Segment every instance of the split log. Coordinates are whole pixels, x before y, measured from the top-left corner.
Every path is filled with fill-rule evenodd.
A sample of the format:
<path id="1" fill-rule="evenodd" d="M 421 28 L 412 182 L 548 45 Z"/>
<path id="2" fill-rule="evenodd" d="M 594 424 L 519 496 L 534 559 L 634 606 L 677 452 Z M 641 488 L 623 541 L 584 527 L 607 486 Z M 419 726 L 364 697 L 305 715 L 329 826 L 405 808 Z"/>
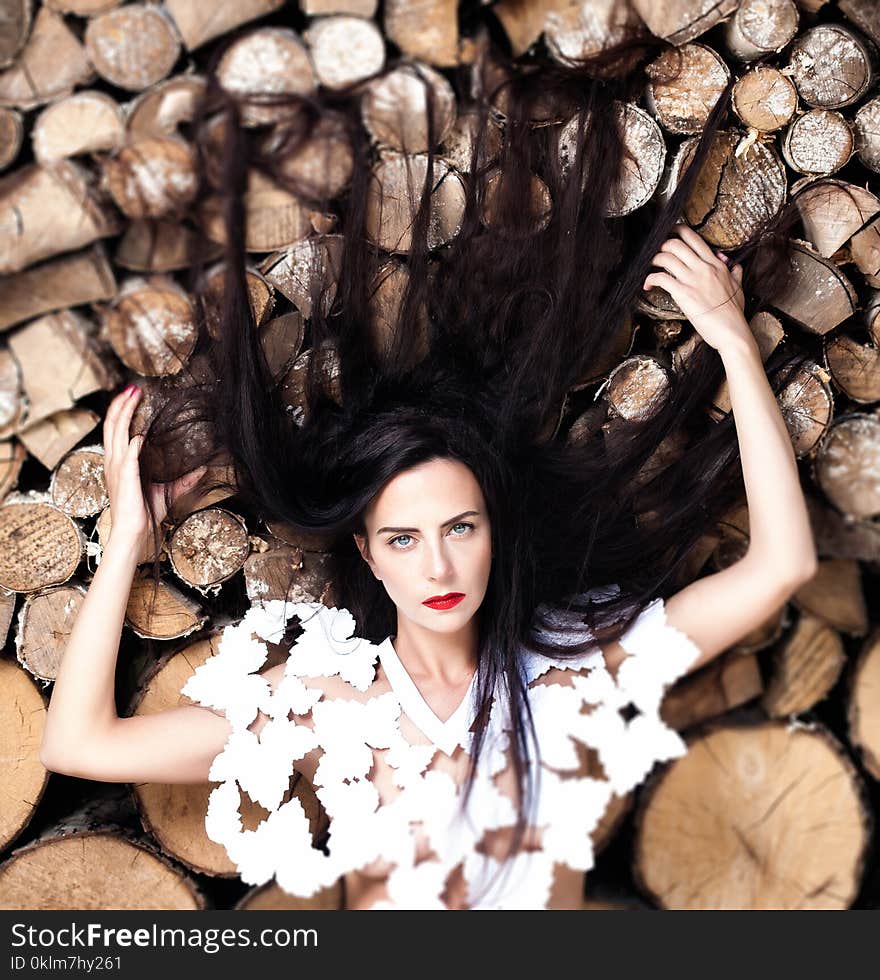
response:
<path id="1" fill-rule="evenodd" d="M 76 87 L 92 83 L 96 74 L 83 46 L 61 16 L 43 4 L 38 10 L 26 44 L 10 67 L 0 73 L 0 106 L 12 107 L 26 111 L 70 94 Z"/>
<path id="2" fill-rule="evenodd" d="M 85 551 L 85 538 L 78 524 L 49 501 L 48 494 L 10 492 L 0 507 L 0 540 L 3 546 L 0 561 L 0 587 L 13 592 L 31 592 L 67 582 L 75 572 Z"/>
<path id="3" fill-rule="evenodd" d="M 95 334 L 94 325 L 79 314 L 67 310 L 44 316 L 17 330 L 9 337 L 9 347 L 20 369 L 23 390 L 27 400 L 27 413 L 23 424 L 28 426 L 56 412 L 72 408 L 78 399 L 98 390 L 110 391 L 117 387 L 120 380 L 119 370 L 105 354 Z"/>
<path id="4" fill-rule="evenodd" d="M 197 230 L 178 222 L 160 219 L 132 220 L 118 242 L 114 260 L 117 265 L 132 272 L 155 273 L 165 273 L 188 268 L 194 255 L 201 249 L 206 261 L 214 261 L 222 255 L 222 245 L 210 242 Z"/>
<path id="5" fill-rule="evenodd" d="M 810 516 L 811 528 L 814 534 L 819 555 L 833 558 L 872 562 L 880 561 L 880 526 L 869 520 L 859 521 L 838 513 L 832 506 L 826 504 L 809 493 L 805 494 Z"/>
<path id="6" fill-rule="evenodd" d="M 725 726 L 690 740 L 688 754 L 650 779 L 636 815 L 636 842 L 632 866 L 638 887 L 664 909 L 848 909 L 859 891 L 869 839 L 870 820 L 863 786 L 842 745 L 823 727 L 768 722 L 743 727 Z M 782 835 L 787 843 L 783 851 L 776 844 Z"/>
<path id="7" fill-rule="evenodd" d="M 9 761 L 4 767 L 5 790 L 0 807 L 0 846 L 5 851 L 30 824 L 40 803 L 48 783 L 48 774 L 38 758 L 46 717 L 46 707 L 43 696 L 32 678 L 13 660 L 4 656 L 0 661 L 0 688 L 3 692 L 3 707 L 0 711 L 0 741 L 5 755 Z M 4 901 L 3 872 L 0 864 L 0 908 L 8 908 Z"/>
<path id="8" fill-rule="evenodd" d="M 17 430 L 16 434 L 22 458 L 28 453 L 50 470 L 87 435 L 100 423 L 101 419 L 93 410 L 77 406 L 72 408 L 55 412 L 23 429 Z"/>
<path id="9" fill-rule="evenodd" d="M 17 272 L 40 260 L 90 244 L 98 239 L 117 234 L 122 226 L 93 186 L 90 174 L 72 161 L 61 161 L 45 167 L 29 165 L 5 176 L 0 182 L 0 276 Z"/>
<path id="10" fill-rule="evenodd" d="M 276 599 L 286 599 L 293 602 L 303 601 L 307 602 L 318 601 L 334 604 L 329 598 L 331 585 L 326 567 L 326 556 L 312 552 L 304 552 L 297 546 L 272 541 L 267 543 L 265 549 L 255 548 L 247 558 L 244 568 L 245 587 L 251 603 Z"/>
<path id="11" fill-rule="evenodd" d="M 43 165 L 65 158 L 100 151 L 117 150 L 125 143 L 125 122 L 122 108 L 109 96 L 102 92 L 94 90 L 76 93 L 53 103 L 41 112 L 34 123 L 31 137 L 35 159 Z"/>
<path id="12" fill-rule="evenodd" d="M 832 419 L 834 407 L 832 392 L 827 373 L 817 365 L 807 363 L 798 369 L 794 376 L 777 395 L 777 402 L 789 433 L 796 456 L 801 457 L 811 453 L 825 435 Z"/>
<path id="13" fill-rule="evenodd" d="M 117 791 L 112 795 L 88 801 L 24 846 L 16 849 L 0 867 L 0 907 L 7 909 L 38 909 L 117 910 L 121 909 L 200 910 L 207 906 L 206 896 L 196 882 L 165 857 L 151 840 L 133 826 L 127 817 L 132 805 Z"/>
<path id="14" fill-rule="evenodd" d="M 876 97 L 861 105 L 853 118 L 853 127 L 855 139 L 855 151 L 862 163 L 872 171 L 880 172 L 880 98 Z"/>
<path id="15" fill-rule="evenodd" d="M 826 559 L 819 561 L 817 573 L 797 591 L 792 599 L 794 606 L 820 619 L 835 630 L 853 636 L 866 636 L 869 626 L 868 611 L 858 563 L 851 559 Z"/>
<path id="16" fill-rule="evenodd" d="M 874 82 L 875 57 L 863 39 L 854 31 L 840 24 L 829 23 L 816 26 L 798 36 L 789 50 L 790 63 L 785 70 L 791 75 L 801 99 L 811 107 L 830 109 L 852 105 L 861 98 Z"/>
<path id="17" fill-rule="evenodd" d="M 674 2 L 657 4 L 656 0 L 633 0 L 633 6 L 649 28 L 652 34 L 662 37 L 676 45 L 680 45 L 706 32 L 732 14 L 739 5 L 740 0 L 720 0 L 716 3 L 707 3 L 702 0 L 678 0 Z"/>
<path id="18" fill-rule="evenodd" d="M 792 0 L 742 0 L 732 17 L 725 21 L 723 29 L 726 46 L 738 59 L 748 62 L 781 51 L 796 35 L 800 21 L 798 9 Z"/>
<path id="19" fill-rule="evenodd" d="M 26 595 L 19 612 L 15 637 L 16 656 L 19 663 L 34 677 L 47 681 L 54 681 L 66 647 L 87 591 L 83 585 L 77 581 Z"/>
<path id="20" fill-rule="evenodd" d="M 411 154 L 426 153 L 429 143 L 426 108 L 430 97 L 434 118 L 434 147 L 441 143 L 450 133 L 455 121 L 457 104 L 453 88 L 443 75 L 423 63 L 400 67 L 369 83 L 361 100 L 361 108 L 364 125 L 378 146 Z"/>
<path id="21" fill-rule="evenodd" d="M 9 166 L 16 158 L 22 146 L 24 131 L 21 115 L 14 110 L 0 107 L 0 170 Z"/>
<path id="22" fill-rule="evenodd" d="M 824 335 L 852 316 L 856 309 L 858 301 L 856 290 L 838 266 L 832 261 L 823 257 L 810 243 L 793 240 L 791 244 L 791 275 L 778 295 L 772 297 L 772 305 L 809 332 L 818 335 Z"/>
<path id="23" fill-rule="evenodd" d="M 111 298 L 117 291 L 113 270 L 102 244 L 98 243 L 82 251 L 61 256 L 0 279 L 0 330 L 38 316 L 43 313 Z"/>
<path id="24" fill-rule="evenodd" d="M 206 595 L 219 592 L 221 584 L 229 580 L 242 568 L 250 550 L 249 538 L 244 520 L 226 509 L 215 507 L 201 510 L 189 516 L 174 529 L 168 545 L 168 556 L 173 571 L 184 583 Z"/>
<path id="25" fill-rule="evenodd" d="M 124 147 L 114 156 L 101 159 L 108 189 L 118 207 L 127 217 L 135 219 L 150 218 L 181 217 L 196 196 L 198 184 L 194 151 L 184 140 L 171 136 L 146 137 Z"/>
<path id="26" fill-rule="evenodd" d="M 49 489 L 53 504 L 66 514 L 73 517 L 84 518 L 96 516 L 109 502 L 104 473 L 104 452 L 102 444 L 81 446 L 66 456 L 52 474 Z"/>
<path id="27" fill-rule="evenodd" d="M 666 694 L 661 705 L 660 714 L 663 722 L 676 730 L 681 731 L 721 716 L 759 697 L 763 690 L 763 683 L 757 657 L 753 654 L 730 651 L 676 683 Z"/>
<path id="28" fill-rule="evenodd" d="M 864 188 L 836 179 L 814 181 L 797 193 L 796 199 L 798 208 L 808 240 L 823 257 L 830 258 L 870 220 L 880 213 L 880 198 Z"/>
<path id="29" fill-rule="evenodd" d="M 170 73 L 180 54 L 180 43 L 172 21 L 163 6 L 143 3 L 128 3 L 88 20 L 84 39 L 89 58 L 97 71 L 106 81 L 123 89 L 138 92 L 164 78 Z"/>
<path id="30" fill-rule="evenodd" d="M 771 677 L 761 703 L 768 715 L 773 718 L 782 718 L 807 712 L 828 695 L 840 676 L 847 661 L 842 641 L 838 633 L 817 617 L 806 613 L 801 615 L 794 629 L 775 652 Z"/>
<path id="31" fill-rule="evenodd" d="M 796 117 L 786 130 L 781 147 L 782 154 L 789 166 L 801 173 L 811 175 L 828 175 L 840 169 L 852 158 L 854 150 L 854 137 L 850 124 L 842 114 L 833 110 L 819 108 L 808 111 Z"/>
<path id="32" fill-rule="evenodd" d="M 667 51 L 647 67 L 649 81 L 645 97 L 647 108 L 667 131 L 676 134 L 695 134 L 701 132 L 711 110 L 728 83 L 731 73 L 721 56 L 710 47 L 700 43 L 689 43 L 677 49 L 675 55 Z"/>
<path id="33" fill-rule="evenodd" d="M 307 137 L 303 137 L 298 126 L 278 123 L 259 144 L 261 152 L 268 154 L 280 154 L 273 176 L 291 191 L 306 200 L 322 201 L 337 197 L 345 191 L 350 183 L 353 167 L 352 147 L 343 123 L 338 117 L 325 116 L 318 121 Z"/>
<path id="34" fill-rule="evenodd" d="M 112 304 L 102 310 L 103 328 L 106 337 L 119 359 L 132 370 L 143 376 L 167 376 L 179 373 L 191 356 L 198 338 L 194 308 L 189 294 L 171 278 L 157 276 L 148 281 L 133 278 L 124 283 Z"/>
<path id="35" fill-rule="evenodd" d="M 263 277 L 285 297 L 290 300 L 304 317 L 310 317 L 312 312 L 312 298 L 309 293 L 309 286 L 313 275 L 318 277 L 323 293 L 322 314 L 327 315 L 336 293 L 336 285 L 341 267 L 342 236 L 337 235 L 310 236 L 296 243 L 291 247 L 267 256 L 258 268 Z"/>
<path id="36" fill-rule="evenodd" d="M 880 513 L 880 418 L 873 414 L 851 413 L 837 419 L 829 428 L 818 447 L 812 462 L 813 479 L 831 503 L 843 514 L 856 519 L 874 518 Z"/>
<path id="37" fill-rule="evenodd" d="M 4 67 L 12 63 L 27 41 L 31 26 L 32 8 L 31 0 L 8 0 L 3 5 L 2 21 L 4 25 L 4 29 L 0 39 L 0 67 Z"/>
<path id="38" fill-rule="evenodd" d="M 385 0 L 383 12 L 383 25 L 385 34 L 408 58 L 423 60 L 437 66 L 454 68 L 459 62 L 458 11 L 459 4 L 453 0 Z"/>
<path id="39" fill-rule="evenodd" d="M 668 396 L 670 384 L 668 374 L 664 367 L 654 358 L 642 355 L 635 355 L 618 365 L 610 374 L 604 396 L 612 412 L 629 422 L 644 421 L 660 410 L 664 401 Z"/>
<path id="40" fill-rule="evenodd" d="M 234 4 L 217 4 L 215 0 L 165 0 L 164 8 L 171 17 L 187 49 L 191 51 L 214 39 L 230 32 L 243 24 L 270 14 L 283 6 L 285 0 L 239 0 Z"/>
<path id="41" fill-rule="evenodd" d="M 791 122 L 798 107 L 797 91 L 791 80 L 778 69 L 768 65 L 759 65 L 742 75 L 735 84 L 731 94 L 731 107 L 742 122 L 748 127 L 762 133 L 769 133 L 777 130 Z"/>
<path id="42" fill-rule="evenodd" d="M 824 351 L 826 364 L 829 372 L 840 389 L 855 403 L 870 404 L 880 400 L 880 351 L 876 346 L 860 344 L 849 336 L 841 334 L 825 340 Z"/>
<path id="43" fill-rule="evenodd" d="M 837 6 L 847 19 L 873 40 L 875 44 L 880 45 L 880 12 L 874 0 L 838 0 Z"/>
<path id="44" fill-rule="evenodd" d="M 325 14 L 350 14 L 363 17 L 373 17 L 376 13 L 378 5 L 378 0 L 300 0 L 300 6 L 303 12 L 310 16 Z"/>
<path id="45" fill-rule="evenodd" d="M 216 340 L 219 336 L 219 327 L 220 305 L 223 301 L 224 287 L 224 264 L 220 263 L 209 270 L 199 291 L 199 296 L 203 306 L 206 328 L 210 336 Z M 275 296 L 272 284 L 256 270 L 248 269 L 246 275 L 250 306 L 257 326 L 262 325 L 271 315 L 275 305 Z"/>
<path id="46" fill-rule="evenodd" d="M 470 173 L 478 120 L 477 113 L 473 111 L 461 111 L 458 115 L 452 129 L 439 146 L 443 157 L 450 162 L 455 169 L 466 175 Z M 501 149 L 501 131 L 499 127 L 491 125 L 487 128 L 483 141 L 482 156 L 476 162 L 478 169 L 491 163 L 497 159 Z M 495 118 L 491 115 L 486 118 L 490 124 Z"/>
<path id="47" fill-rule="evenodd" d="M 198 872 L 221 877 L 235 877 L 236 870 L 224 847 L 207 838 L 204 824 L 208 798 L 215 784 L 176 784 L 142 783 L 133 786 L 133 796 L 143 828 L 160 844 L 163 851 Z M 133 715 L 142 716 L 194 703 L 180 691 L 194 672 L 206 659 L 219 651 L 220 633 L 213 633 L 185 646 L 159 663 L 141 682 L 134 696 Z M 299 773 L 292 772 L 289 786 L 281 803 L 297 797 L 305 810 L 313 837 L 325 833 L 329 819 L 308 781 Z M 244 794 L 241 808 L 242 822 L 245 829 L 254 829 L 266 812 Z M 271 643 L 265 667 L 284 661 L 285 655 L 281 647 Z"/>
<path id="48" fill-rule="evenodd" d="M 0 437 L 6 437 L 17 433 L 26 408 L 24 403 L 19 366 L 8 348 L 0 348 Z M 4 453 L 2 458 L 8 461 L 10 457 L 8 453 Z"/>
<path id="49" fill-rule="evenodd" d="M 105 12 L 119 5 L 124 0 L 44 0 L 44 5 L 60 13 L 69 13 L 81 17 L 91 17 Z"/>
<path id="50" fill-rule="evenodd" d="M 385 62 L 385 43 L 382 34 L 373 22 L 357 17 L 335 16 L 314 20 L 302 35 L 309 47 L 315 74 L 322 85 L 332 89 L 341 89 L 367 78 L 381 70 Z"/>
<path id="51" fill-rule="evenodd" d="M 153 582 L 150 569 L 138 569 L 135 574 L 125 613 L 125 622 L 139 637 L 157 640 L 169 640 L 187 636 L 204 626 L 208 620 L 208 616 L 197 602 L 167 581 L 160 579 L 153 603 Z"/>
<path id="52" fill-rule="evenodd" d="M 260 341 L 272 376 L 276 381 L 283 377 L 291 368 L 302 349 L 305 332 L 304 319 L 297 311 L 273 318 L 260 329 Z"/>
<path id="53" fill-rule="evenodd" d="M 161 81 L 135 98 L 127 108 L 127 130 L 132 141 L 154 136 L 180 135 L 179 126 L 193 119 L 196 105 L 205 92 L 206 84 L 204 77 L 190 73 L 177 76 Z"/>
<path id="54" fill-rule="evenodd" d="M 880 702 L 880 638 L 875 631 L 864 644 L 851 675 L 848 693 L 847 708 L 848 738 L 859 752 L 865 769 L 876 779 L 880 779 L 880 722 L 877 707 Z"/>

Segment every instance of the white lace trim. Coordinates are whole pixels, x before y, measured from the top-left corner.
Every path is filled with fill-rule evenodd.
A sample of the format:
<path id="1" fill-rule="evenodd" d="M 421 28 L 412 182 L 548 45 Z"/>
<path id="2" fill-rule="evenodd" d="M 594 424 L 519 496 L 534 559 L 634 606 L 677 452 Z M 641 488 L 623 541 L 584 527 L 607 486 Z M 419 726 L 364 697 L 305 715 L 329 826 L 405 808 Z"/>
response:
<path id="1" fill-rule="evenodd" d="M 467 814 L 460 814 L 460 791 L 449 774 L 429 768 L 438 746 L 411 744 L 400 731 L 401 702 L 393 690 L 366 701 L 327 698 L 302 682 L 303 677 L 337 676 L 364 693 L 375 678 L 378 646 L 354 634 L 355 622 L 349 611 L 314 603 L 286 603 L 276 599 L 252 608 L 239 624 L 225 628 L 217 653 L 196 669 L 181 691 L 195 702 L 224 712 L 233 730 L 211 767 L 209 779 L 220 783 L 210 794 L 205 826 L 210 839 L 224 846 L 245 884 L 262 885 L 275 877 L 281 889 L 305 898 L 379 859 L 394 864 L 387 882 L 388 897 L 373 908 L 446 908 L 440 897 L 449 872 L 461 863 L 470 896 L 496 862 L 476 849 L 486 831 L 514 825 L 513 802 L 497 789 L 493 777 L 507 765 L 509 719 L 499 698 L 492 707 Z M 554 665 L 565 669 L 590 668 L 586 674 L 572 674 L 573 686 L 537 684 L 529 692 L 542 755 L 541 786 L 534 826 L 542 829 L 542 849 L 517 855 L 499 894 L 491 892 L 472 908 L 544 908 L 549 895 L 554 861 L 585 872 L 594 864 L 590 834 L 603 815 L 613 792 L 621 795 L 641 783 L 656 763 L 682 756 L 687 748 L 680 736 L 661 721 L 658 711 L 665 688 L 681 676 L 700 653 L 695 644 L 667 623 L 662 599 L 655 599 L 619 641 L 629 655 L 620 666 L 615 683 L 598 648 L 576 660 L 554 660 L 523 650 L 524 666 L 531 681 Z M 281 803 L 297 761 L 318 747 L 322 750 L 313 785 L 330 819 L 329 854 L 313 847 L 307 816 L 297 798 Z M 276 692 L 259 673 L 268 654 L 264 641 L 278 642 L 294 613 L 302 620 L 303 634 L 295 641 Z M 385 749 L 400 794 L 385 805 L 368 779 L 375 749 Z M 608 779 L 568 777 L 579 766 L 575 740 L 596 749 Z M 240 789 L 270 813 L 254 830 L 243 830 L 240 812 Z M 437 859 L 417 862 L 415 827 L 426 834 Z M 247 730 L 260 709 L 270 718 L 258 737 Z M 631 703 L 641 713 L 626 722 L 618 710 Z M 314 729 L 288 718 L 289 713 L 311 715 Z M 466 731 L 461 744 L 470 751 L 472 735 Z"/>

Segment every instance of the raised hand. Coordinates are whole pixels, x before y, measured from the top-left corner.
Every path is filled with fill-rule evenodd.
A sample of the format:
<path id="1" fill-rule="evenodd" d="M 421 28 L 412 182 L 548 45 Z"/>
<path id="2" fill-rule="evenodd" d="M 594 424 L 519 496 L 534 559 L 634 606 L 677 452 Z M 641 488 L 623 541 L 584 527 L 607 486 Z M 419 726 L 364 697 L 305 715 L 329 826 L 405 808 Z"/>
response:
<path id="1" fill-rule="evenodd" d="M 113 399 L 105 417 L 103 432 L 105 482 L 110 501 L 112 527 L 111 539 L 121 539 L 127 544 L 140 548 L 145 547 L 150 531 L 149 514 L 140 484 L 139 453 L 144 441 L 143 434 L 129 439 L 130 423 L 141 394 L 140 388 L 130 385 Z M 203 465 L 171 483 L 171 501 L 191 489 L 205 470 Z M 164 491 L 165 484 L 157 483 L 150 487 L 151 499 L 157 522 L 163 521 L 167 513 Z"/>
<path id="2" fill-rule="evenodd" d="M 666 290 L 703 339 L 715 349 L 720 350 L 726 343 L 744 338 L 754 339 L 743 314 L 745 299 L 742 287 L 742 267 L 738 264 L 729 270 L 726 256 L 713 250 L 698 233 L 686 225 L 678 224 L 673 229 L 681 236 L 668 239 L 651 262 L 667 271 L 649 273 L 644 283 L 644 290 L 657 286 Z"/>

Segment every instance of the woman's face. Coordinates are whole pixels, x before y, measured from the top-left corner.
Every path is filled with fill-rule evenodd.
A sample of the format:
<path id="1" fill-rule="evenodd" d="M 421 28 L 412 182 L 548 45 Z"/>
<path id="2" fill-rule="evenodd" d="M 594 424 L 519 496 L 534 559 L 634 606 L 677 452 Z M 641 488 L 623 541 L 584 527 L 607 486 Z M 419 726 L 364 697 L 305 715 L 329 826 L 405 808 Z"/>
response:
<path id="1" fill-rule="evenodd" d="M 491 563 L 491 529 L 485 500 L 473 472 L 460 461 L 445 458 L 431 460 L 401 473 L 389 481 L 368 508 L 365 517 L 367 538 L 355 535 L 357 546 L 399 611 L 415 623 L 440 632 L 456 632 L 478 612 L 487 588 Z M 433 608 L 423 603 L 426 599 L 454 592 L 464 594 L 464 598 L 448 609 Z"/>

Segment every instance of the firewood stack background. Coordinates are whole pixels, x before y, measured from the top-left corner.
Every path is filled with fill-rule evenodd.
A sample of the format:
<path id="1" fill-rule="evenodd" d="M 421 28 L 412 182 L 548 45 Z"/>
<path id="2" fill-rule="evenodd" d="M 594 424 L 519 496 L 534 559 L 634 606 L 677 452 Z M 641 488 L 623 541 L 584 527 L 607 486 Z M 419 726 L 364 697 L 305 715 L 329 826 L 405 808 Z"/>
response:
<path id="1" fill-rule="evenodd" d="M 338 890 L 302 904 L 272 884 L 249 890 L 203 827 L 210 786 L 106 785 L 45 772 L 38 756 L 47 700 L 67 638 L 110 530 L 102 466 L 102 417 L 120 386 L 178 373 L 196 344 L 191 298 L 184 285 L 188 244 L 198 235 L 220 254 L 224 234 L 217 211 L 196 208 L 193 150 L 181 132 L 202 89 L 208 58 L 235 35 L 218 68 L 223 85 L 237 92 L 306 91 L 364 80 L 394 58 L 416 63 L 430 76 L 439 107 L 440 153 L 452 173 L 436 203 L 435 244 L 440 248 L 457 233 L 469 122 L 445 75 L 473 59 L 483 30 L 506 38 L 516 56 L 542 45 L 558 61 L 595 50 L 613 33 L 604 0 L 466 3 L 443 0 L 166 0 L 158 4 L 107 0 L 0 0 L 0 489 L 0 632 L 0 717 L 5 791 L 0 802 L 0 909 L 338 908 Z M 765 360 L 780 343 L 811 352 L 812 364 L 780 396 L 808 495 L 821 562 L 818 575 L 761 629 L 667 693 L 663 714 L 687 738 L 692 751 L 611 808 L 594 834 L 598 864 L 587 876 L 584 908 L 878 908 L 880 891 L 874 835 L 880 795 L 880 640 L 876 620 L 880 540 L 880 6 L 872 0 L 633 0 L 633 14 L 681 49 L 686 70 L 674 84 L 654 84 L 621 113 L 637 166 L 622 174 L 613 206 L 622 216 L 661 198 L 674 186 L 711 107 L 732 73 L 737 79 L 732 108 L 684 216 L 715 247 L 734 248 L 802 186 L 809 185 L 796 273 L 785 292 L 750 321 Z M 118 697 L 120 713 L 158 711 L 186 701 L 178 692 L 193 669 L 214 651 L 219 631 L 254 602 L 277 593 L 293 568 L 304 599 L 327 595 L 320 553 L 282 527 L 254 526 L 231 498 L 190 500 L 168 536 L 160 602 L 150 614 L 146 561 L 132 589 L 120 650 Z M 333 214 L 318 213 L 256 172 L 247 199 L 251 302 L 295 408 L 309 313 L 300 270 L 315 248 L 333 252 Z M 698 339 L 664 292 L 642 300 L 614 363 L 601 365 L 586 385 L 591 404 L 566 435 L 647 413 Z M 376 197 L 391 200 L 402 174 L 401 140 L 418 147 L 424 89 L 404 69 L 362 90 L 362 114 L 376 145 Z M 376 290 L 377 332 L 394 314 L 396 278 L 405 274 L 408 212 L 388 207 L 370 232 L 389 258 Z M 352 165 L 344 140 L 327 128 L 290 164 L 341 197 Z M 746 501 L 708 539 L 693 577 L 735 561 L 748 543 Z M 319 836 L 327 824 L 311 786 L 293 781 Z M 723 385 L 714 402 L 719 417 L 731 407 Z M 550 204 L 536 174 L 535 207 Z M 566 152 L 566 121 L 549 121 L 559 127 L 560 153 Z M 245 825 L 263 816 L 245 799 Z M 246 125 L 271 122 L 262 109 Z"/>

